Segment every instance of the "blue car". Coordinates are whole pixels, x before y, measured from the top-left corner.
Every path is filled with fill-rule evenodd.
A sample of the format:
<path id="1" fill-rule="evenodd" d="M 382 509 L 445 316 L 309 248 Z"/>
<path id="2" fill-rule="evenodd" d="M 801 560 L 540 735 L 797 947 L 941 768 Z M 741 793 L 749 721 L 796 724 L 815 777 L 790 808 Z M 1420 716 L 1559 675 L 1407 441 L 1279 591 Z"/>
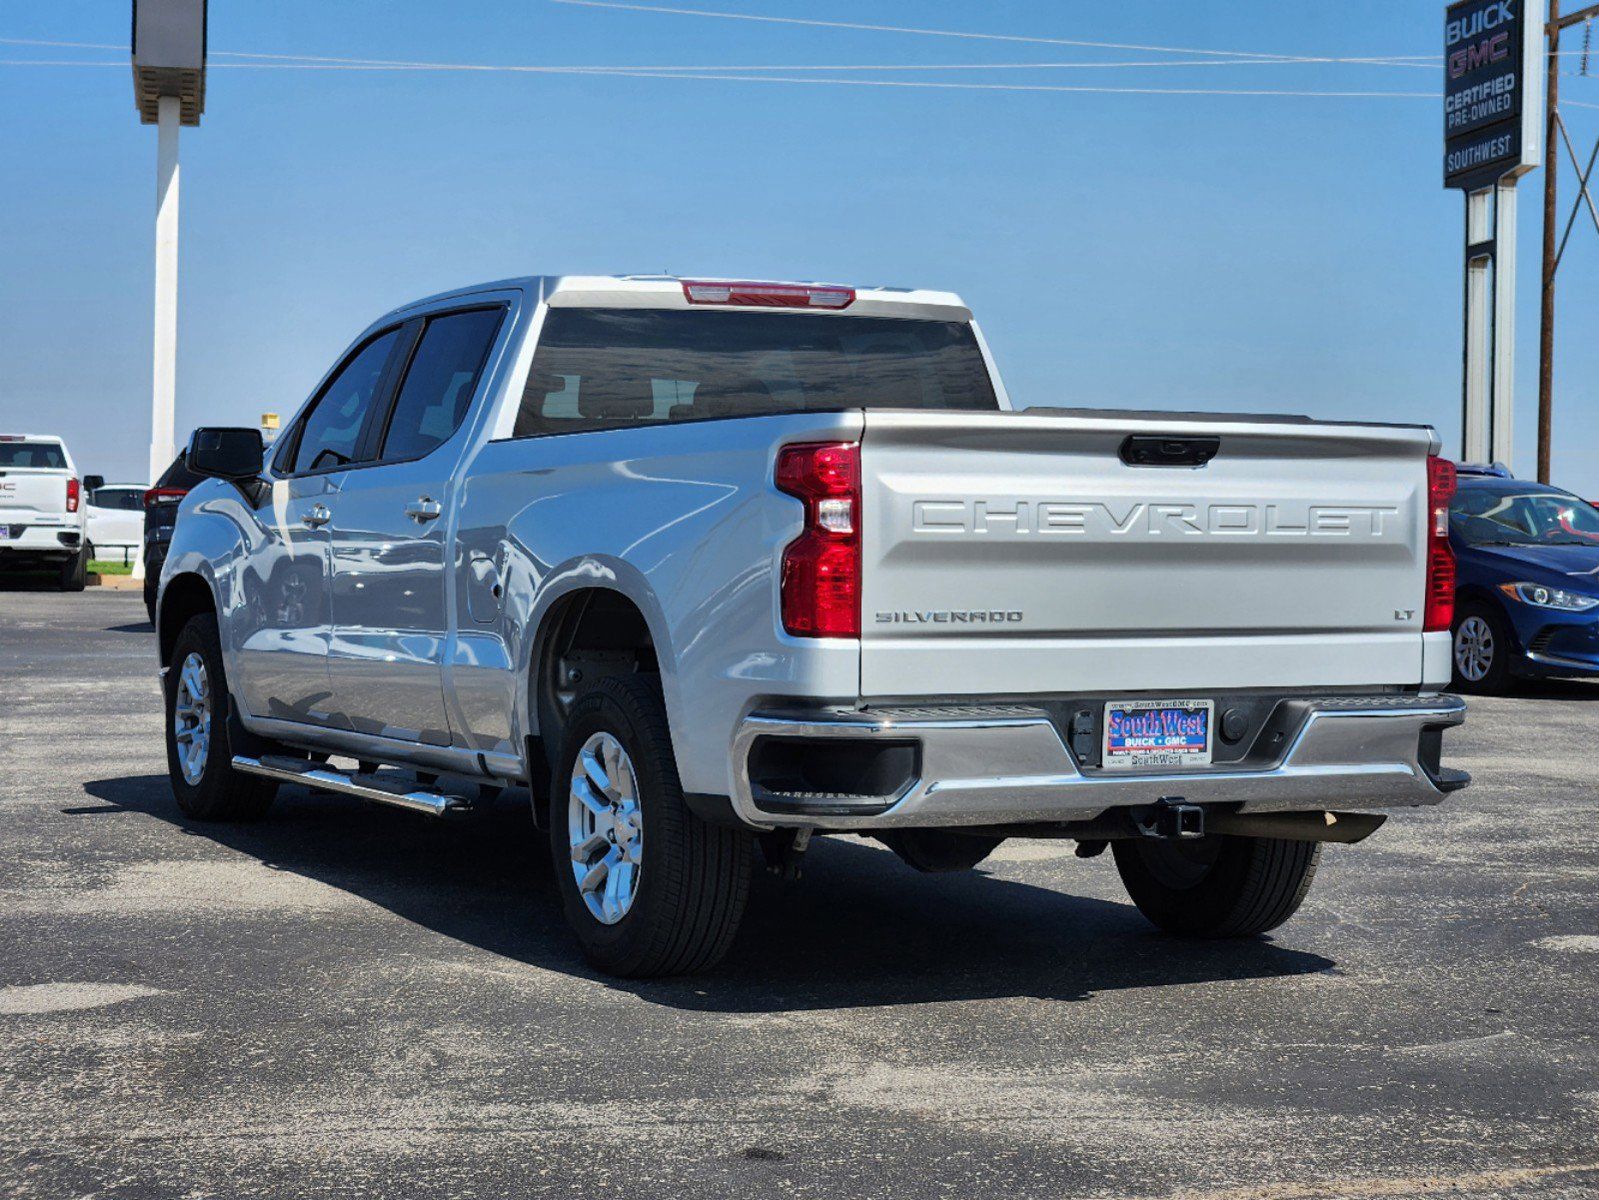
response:
<path id="1" fill-rule="evenodd" d="M 1502 691 L 1512 677 L 1599 675 L 1599 510 L 1577 496 L 1552 486 L 1513 479 L 1501 468 L 1461 467 L 1450 513 L 1450 540 L 1457 562 L 1457 587 L 1453 639 L 1455 685 L 1468 691 Z"/>

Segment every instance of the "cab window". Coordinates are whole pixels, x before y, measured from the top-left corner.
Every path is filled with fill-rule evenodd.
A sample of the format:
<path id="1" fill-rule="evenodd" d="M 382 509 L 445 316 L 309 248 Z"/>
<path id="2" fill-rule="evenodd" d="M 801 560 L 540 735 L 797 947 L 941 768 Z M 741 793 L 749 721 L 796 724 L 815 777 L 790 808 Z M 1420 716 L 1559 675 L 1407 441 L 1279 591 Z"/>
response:
<path id="1" fill-rule="evenodd" d="M 380 458 L 387 461 L 421 458 L 450 438 L 464 421 L 484 365 L 504 314 L 501 307 L 450 313 L 428 319 L 398 393 L 382 442 Z"/>
<path id="2" fill-rule="evenodd" d="M 350 464 L 356 460 L 362 431 L 383 381 L 388 361 L 400 332 L 394 328 L 369 341 L 351 357 L 326 386 L 301 424 L 291 458 L 282 468 L 290 473 L 331 469 Z"/>

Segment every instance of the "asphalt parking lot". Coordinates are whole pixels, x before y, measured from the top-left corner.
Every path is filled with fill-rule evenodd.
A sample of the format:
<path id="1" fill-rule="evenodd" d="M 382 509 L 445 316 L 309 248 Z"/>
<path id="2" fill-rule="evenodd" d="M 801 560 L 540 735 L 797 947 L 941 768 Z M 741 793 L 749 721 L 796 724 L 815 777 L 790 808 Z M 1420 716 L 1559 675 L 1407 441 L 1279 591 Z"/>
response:
<path id="1" fill-rule="evenodd" d="M 259 826 L 200 826 L 180 818 L 166 786 L 153 637 L 136 593 L 0 591 L 0 1195 L 23 1197 L 971 1196 L 1293 1198 L 1449 1195 L 1573 1197 L 1599 1194 L 1599 688 L 1560 683 L 1480 702 L 1446 751 L 1477 783 L 1441 809 L 1401 814 L 1365 846 L 1328 848 L 1307 908 L 1268 941 L 1193 945 L 1154 934 L 1125 899 L 1108 859 L 1077 861 L 1068 843 L 1011 842 L 974 874 L 923 878 L 863 841 L 824 839 L 797 885 L 763 879 L 730 962 L 705 978 L 627 985 L 595 977 L 578 958 L 553 905 L 549 867 L 515 798 L 456 825 L 294 789 Z"/>

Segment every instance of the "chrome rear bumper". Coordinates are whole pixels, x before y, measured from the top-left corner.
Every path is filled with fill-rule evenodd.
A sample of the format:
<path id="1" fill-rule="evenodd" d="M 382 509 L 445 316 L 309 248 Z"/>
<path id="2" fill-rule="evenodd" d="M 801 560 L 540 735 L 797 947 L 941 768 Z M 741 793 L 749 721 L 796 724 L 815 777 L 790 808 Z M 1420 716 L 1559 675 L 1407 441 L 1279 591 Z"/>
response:
<path id="1" fill-rule="evenodd" d="M 1304 716 L 1280 753 L 1270 762 L 1149 774 L 1079 769 L 1046 711 L 1020 705 L 848 711 L 754 713 L 740 725 L 733 747 L 735 813 L 754 826 L 814 826 L 843 829 L 1075 822 L 1090 820 L 1107 810 L 1181 798 L 1189 804 L 1241 804 L 1243 813 L 1335 809 L 1353 811 L 1434 804 L 1470 781 L 1465 773 L 1423 764 L 1423 733 L 1460 725 L 1467 707 L 1457 696 L 1383 696 L 1330 697 L 1306 702 Z M 917 744 L 917 765 L 912 777 L 891 796 L 775 795 L 751 783 L 750 755 L 762 738 L 830 742 L 846 739 Z"/>

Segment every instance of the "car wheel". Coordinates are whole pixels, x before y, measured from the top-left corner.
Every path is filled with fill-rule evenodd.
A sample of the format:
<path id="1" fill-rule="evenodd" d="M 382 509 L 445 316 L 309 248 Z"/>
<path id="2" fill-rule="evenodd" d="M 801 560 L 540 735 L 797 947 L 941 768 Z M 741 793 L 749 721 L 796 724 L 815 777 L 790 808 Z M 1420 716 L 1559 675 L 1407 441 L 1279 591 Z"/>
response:
<path id="1" fill-rule="evenodd" d="M 1300 907 L 1312 884 L 1321 844 L 1279 839 L 1212 835 L 1197 839 L 1153 839 L 1141 837 L 1114 841 L 1111 846 L 1119 874 L 1133 902 L 1148 920 L 1167 932 L 1196 937 L 1226 938 L 1259 935 L 1284 923 Z"/>
<path id="2" fill-rule="evenodd" d="M 1479 603 L 1468 603 L 1457 614 L 1452 636 L 1453 684 L 1460 690 L 1484 693 L 1497 693 L 1503 691 L 1508 677 L 1511 649 L 1509 631 L 1503 618 L 1489 606 Z"/>
<path id="3" fill-rule="evenodd" d="M 258 819 L 267 811 L 278 789 L 275 782 L 234 771 L 226 730 L 228 693 L 215 614 L 203 613 L 192 617 L 176 639 L 165 680 L 166 736 L 169 780 L 181 811 L 197 820 L 242 821 Z"/>
<path id="4" fill-rule="evenodd" d="M 701 971 L 721 960 L 732 942 L 746 904 L 753 860 L 754 836 L 743 830 L 709 824 L 691 813 L 684 801 L 658 684 L 642 676 L 600 677 L 573 701 L 553 769 L 549 836 L 560 903 L 588 961 L 600 969 L 619 976 L 648 977 Z"/>
<path id="5" fill-rule="evenodd" d="M 87 568 L 92 552 L 92 545 L 85 545 L 62 565 L 59 581 L 59 590 L 66 592 L 83 592 L 87 584 Z"/>

